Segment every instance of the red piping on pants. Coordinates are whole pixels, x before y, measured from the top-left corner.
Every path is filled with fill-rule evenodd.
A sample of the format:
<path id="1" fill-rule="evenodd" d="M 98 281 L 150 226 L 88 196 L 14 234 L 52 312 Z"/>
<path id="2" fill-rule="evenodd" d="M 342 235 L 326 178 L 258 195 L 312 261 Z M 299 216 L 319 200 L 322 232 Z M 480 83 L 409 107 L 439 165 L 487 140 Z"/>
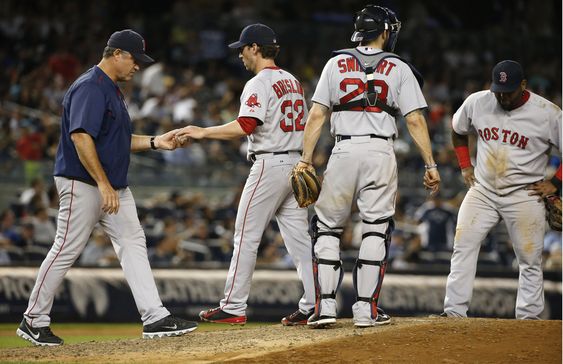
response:
<path id="1" fill-rule="evenodd" d="M 263 159 L 262 163 L 262 167 L 258 181 L 253 191 L 245 211 L 242 228 L 240 241 L 239 246 L 239 251 L 237 255 L 237 261 L 233 278 L 232 284 L 225 304 L 223 307 L 229 303 L 230 296 L 234 287 L 238 265 L 240 253 L 242 249 L 242 246 L 244 234 L 244 227 L 245 229 L 247 215 L 254 195 L 258 187 L 262 177 L 265 163 Z"/>
<path id="2" fill-rule="evenodd" d="M 37 292 L 36 298 L 34 303 L 30 310 L 29 309 L 28 315 L 30 315 L 38 300 L 39 295 L 43 284 L 50 269 L 54 262 L 62 251 L 64 246 L 66 242 L 67 235 L 70 227 L 69 223 L 71 216 L 72 211 L 73 193 L 74 185 L 75 181 L 73 180 L 72 179 L 71 192 L 71 197 L 69 207 L 69 215 L 67 221 L 67 226 L 63 242 L 59 251 L 55 256 L 46 271 Z M 30 324 L 31 327 L 33 327 L 32 322 L 33 324 L 33 319 L 32 317 Z"/>

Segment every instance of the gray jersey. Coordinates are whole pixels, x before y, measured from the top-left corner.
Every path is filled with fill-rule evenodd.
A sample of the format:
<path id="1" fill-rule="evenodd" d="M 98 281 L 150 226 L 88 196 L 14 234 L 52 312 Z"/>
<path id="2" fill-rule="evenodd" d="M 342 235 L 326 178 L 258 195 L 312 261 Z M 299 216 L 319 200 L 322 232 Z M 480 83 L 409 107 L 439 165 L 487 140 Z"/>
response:
<path id="1" fill-rule="evenodd" d="M 312 99 L 315 102 L 329 107 L 361 99 L 364 94 L 366 82 L 366 76 L 354 56 L 346 54 L 340 54 L 330 59 L 324 67 Z M 399 109 L 404 116 L 413 110 L 428 107 L 419 85 L 409 65 L 397 58 L 387 58 L 381 62 L 375 73 L 375 79 L 376 89 L 379 93 L 379 98 L 387 104 Z M 398 132 L 394 117 L 374 107 L 370 107 L 363 111 L 344 111 L 332 113 L 331 120 L 331 134 L 336 135 L 362 135 L 373 134 L 390 137 L 397 136 Z M 356 49 L 361 53 L 368 55 L 383 52 L 379 49 L 359 45 Z"/>
<path id="2" fill-rule="evenodd" d="M 260 121 L 252 134 L 248 136 L 249 143 L 248 154 L 269 152 L 290 151 L 298 151 L 302 149 L 303 137 L 303 132 L 308 114 L 307 106 L 304 97 L 303 89 L 300 83 L 292 74 L 276 67 L 271 67 L 260 71 L 257 75 L 247 82 L 240 98 L 241 103 L 239 117 L 253 117 Z"/>
<path id="3" fill-rule="evenodd" d="M 561 150 L 561 108 L 540 96 L 530 92 L 530 97 L 522 106 L 510 111 L 503 110 L 491 91 L 487 90 L 474 93 L 468 97 L 453 117 L 453 128 L 456 133 L 464 135 L 471 133 L 477 134 L 477 163 L 475 169 L 475 176 L 478 182 L 491 191 L 500 195 L 505 195 L 525 186 L 543 179 L 551 146 Z"/>
<path id="4" fill-rule="evenodd" d="M 314 305 L 314 286 L 312 268 L 311 240 L 308 231 L 307 209 L 299 208 L 287 180 L 292 168 L 300 159 L 307 111 L 301 84 L 289 73 L 276 67 L 270 67 L 262 70 L 246 84 L 240 99 L 241 103 L 239 117 L 251 117 L 260 121 L 249 137 L 248 157 L 253 163 L 241 195 L 235 223 L 233 254 L 225 286 L 224 297 L 220 302 L 220 309 L 228 314 L 235 315 L 240 323 L 247 322 L 245 316 L 258 249 L 265 230 L 272 218 L 276 218 L 281 235 L 303 284 L 304 294 L 299 303 L 300 312 L 309 312 Z M 206 315 L 213 316 L 214 309 L 200 313 L 200 318 Z M 272 152 L 288 152 L 278 154 Z"/>

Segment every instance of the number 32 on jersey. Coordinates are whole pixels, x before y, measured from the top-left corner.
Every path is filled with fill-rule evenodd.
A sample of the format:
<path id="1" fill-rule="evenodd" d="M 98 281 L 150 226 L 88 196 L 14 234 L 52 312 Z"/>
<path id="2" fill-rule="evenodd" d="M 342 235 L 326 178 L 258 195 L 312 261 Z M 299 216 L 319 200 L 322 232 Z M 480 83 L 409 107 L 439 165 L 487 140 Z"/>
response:
<path id="1" fill-rule="evenodd" d="M 304 109 L 304 103 L 302 99 L 293 100 L 285 100 L 281 105 L 280 110 L 285 117 L 279 121 L 280 128 L 285 132 L 303 131 L 306 125 L 303 123 Z"/>

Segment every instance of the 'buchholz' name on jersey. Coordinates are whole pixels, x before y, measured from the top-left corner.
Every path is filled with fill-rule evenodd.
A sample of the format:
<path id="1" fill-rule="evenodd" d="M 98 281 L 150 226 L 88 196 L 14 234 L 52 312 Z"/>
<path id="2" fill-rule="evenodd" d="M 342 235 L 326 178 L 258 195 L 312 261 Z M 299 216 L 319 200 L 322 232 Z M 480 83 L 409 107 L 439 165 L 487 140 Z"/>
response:
<path id="1" fill-rule="evenodd" d="M 302 96 L 304 95 L 302 87 L 298 81 L 294 79 L 283 79 L 276 82 L 271 85 L 279 99 L 280 98 L 289 93 L 297 93 Z"/>

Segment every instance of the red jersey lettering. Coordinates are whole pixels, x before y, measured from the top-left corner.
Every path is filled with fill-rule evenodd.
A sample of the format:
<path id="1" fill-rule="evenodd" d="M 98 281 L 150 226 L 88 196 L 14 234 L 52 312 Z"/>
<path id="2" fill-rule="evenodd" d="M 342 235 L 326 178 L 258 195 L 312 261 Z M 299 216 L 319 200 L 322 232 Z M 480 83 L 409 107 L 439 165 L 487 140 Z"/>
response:
<path id="1" fill-rule="evenodd" d="M 287 79 L 283 79 L 285 80 L 280 80 L 273 84 L 272 83 L 272 87 L 274 91 L 278 98 L 278 99 L 285 95 L 289 93 L 295 93 L 299 94 L 303 96 L 303 89 L 299 82 L 295 80 Z"/>
<path id="2" fill-rule="evenodd" d="M 344 59 L 340 59 L 337 63 L 338 68 L 340 73 L 346 73 L 347 71 L 346 64 L 346 60 Z"/>
<path id="3" fill-rule="evenodd" d="M 288 93 L 288 91 L 287 90 L 284 82 L 281 81 L 283 80 L 279 80 L 278 82 L 277 80 L 277 83 L 281 90 L 283 94 L 284 95 Z"/>
<path id="4" fill-rule="evenodd" d="M 359 67 L 357 61 L 358 60 L 354 57 L 351 57 L 346 59 L 347 71 L 350 72 L 359 71 Z"/>
<path id="5" fill-rule="evenodd" d="M 520 149 L 525 149 L 528 142 L 529 138 L 522 135 L 518 144 L 518 147 L 522 148 Z"/>
<path id="6" fill-rule="evenodd" d="M 275 82 L 273 85 L 272 83 L 272 87 L 278 98 L 282 97 L 283 95 L 283 93 L 280 88 Z"/>
<path id="7" fill-rule="evenodd" d="M 391 70 L 397 65 L 391 62 L 388 62 L 388 67 L 386 72 L 385 75 L 388 76 L 391 71 Z"/>
<path id="8" fill-rule="evenodd" d="M 512 132 L 511 130 L 502 129 L 500 131 L 502 134 L 502 143 L 507 143 L 507 140 L 511 145 L 515 145 L 522 149 L 526 149 L 527 143 L 528 145 L 529 138 L 516 132 Z M 496 127 L 491 128 L 477 129 L 479 135 L 481 139 L 485 141 L 494 140 L 499 140 L 499 129 L 500 128 Z"/>
<path id="9" fill-rule="evenodd" d="M 385 60 L 381 60 L 377 67 L 375 72 L 380 74 L 384 74 L 386 66 L 387 67 L 388 62 Z"/>
<path id="10" fill-rule="evenodd" d="M 503 129 L 502 131 L 503 137 L 503 141 L 501 142 L 506 143 L 507 141 L 508 134 L 509 136 L 511 132 L 510 130 L 507 130 Z"/>

